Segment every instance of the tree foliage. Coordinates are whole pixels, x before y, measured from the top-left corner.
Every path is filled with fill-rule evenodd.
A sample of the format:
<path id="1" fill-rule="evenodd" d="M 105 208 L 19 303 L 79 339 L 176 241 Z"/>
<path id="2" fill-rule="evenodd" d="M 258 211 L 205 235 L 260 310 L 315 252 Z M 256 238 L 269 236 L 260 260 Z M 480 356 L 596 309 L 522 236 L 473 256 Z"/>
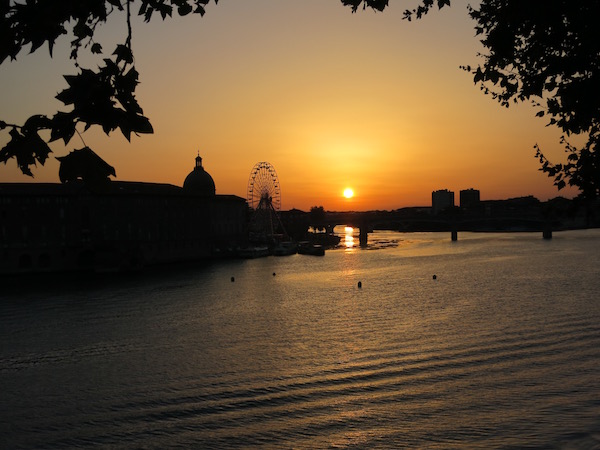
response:
<path id="1" fill-rule="evenodd" d="M 562 141 L 568 154 L 566 164 L 553 164 L 547 160 L 540 148 L 536 147 L 542 170 L 553 178 L 559 190 L 567 184 L 578 187 L 586 196 L 597 196 L 600 192 L 600 166 L 597 148 L 600 132 L 600 29 L 596 25 L 600 10 L 600 3 L 596 0 L 530 0 L 526 2 L 515 0 L 481 0 L 478 6 L 468 8 L 485 51 L 481 56 L 483 62 L 477 67 L 464 66 L 482 90 L 505 106 L 516 102 L 531 101 L 536 107 L 538 116 L 548 118 L 548 125 L 556 126 L 564 132 Z M 132 133 L 153 133 L 153 128 L 136 99 L 135 92 L 139 79 L 131 42 L 131 8 L 135 6 L 138 14 L 148 23 L 154 16 L 166 20 L 172 17 L 193 14 L 203 15 L 210 0 L 64 0 L 59 2 L 47 0 L 0 0 L 0 63 L 15 59 L 25 47 L 33 52 L 46 45 L 51 55 L 56 41 L 68 32 L 72 32 L 71 57 L 79 73 L 65 76 L 67 87 L 55 97 L 71 110 L 57 112 L 54 116 L 34 115 L 21 125 L 0 122 L 0 129 L 8 129 L 10 140 L 0 151 L 0 162 L 14 158 L 24 174 L 32 175 L 31 166 L 44 163 L 51 151 L 48 142 L 62 140 L 67 144 L 78 131 L 80 124 L 84 131 L 96 124 L 108 134 L 118 129 L 129 140 Z M 94 39 L 96 28 L 114 14 L 125 15 L 127 27 L 126 39 L 110 55 L 105 56 L 97 69 L 81 68 L 77 59 L 81 51 L 105 55 L 102 45 Z M 450 0 L 418 0 L 416 8 L 405 10 L 404 19 L 420 19 L 434 7 L 441 8 L 450 5 Z M 390 0 L 339 0 L 355 13 L 360 9 L 385 10 Z M 587 143 L 579 149 L 571 145 L 567 139 L 573 134 L 587 136 Z M 40 135 L 43 131 L 50 132 L 47 143 Z"/>
<path id="2" fill-rule="evenodd" d="M 317 230 L 321 230 L 325 229 L 325 223 L 326 215 L 325 210 L 323 206 L 311 206 L 309 215 L 310 219 L 310 226 Z"/>
<path id="3" fill-rule="evenodd" d="M 30 168 L 38 163 L 43 165 L 51 152 L 47 142 L 40 136 L 40 132 L 49 132 L 48 142 L 63 140 L 66 146 L 78 130 L 77 126 L 81 124 L 84 131 L 94 125 L 99 125 L 107 135 L 118 129 L 129 141 L 132 133 L 153 133 L 153 128 L 135 97 L 135 89 L 138 84 L 139 74 L 135 68 L 131 39 L 131 6 L 139 4 L 138 14 L 148 23 L 155 14 L 164 20 L 175 15 L 184 16 L 191 13 L 203 15 L 209 0 L 90 0 L 64 0 L 59 2 L 46 0 L 28 0 L 24 3 L 8 0 L 0 0 L 0 11 L 2 15 L 0 26 L 0 64 L 8 60 L 15 60 L 22 50 L 29 46 L 31 54 L 46 44 L 51 56 L 56 41 L 70 31 L 74 38 L 71 42 L 71 58 L 80 73 L 63 76 L 68 86 L 55 97 L 71 110 L 57 112 L 54 116 L 34 115 L 21 125 L 0 121 L 0 129 L 9 129 L 10 140 L 0 151 L 0 162 L 6 162 L 14 157 L 23 174 L 34 176 Z M 103 54 L 102 45 L 94 40 L 95 29 L 116 12 L 122 13 L 126 16 L 127 30 L 125 42 L 118 44 L 112 54 L 104 58 L 97 69 L 81 68 L 78 59 L 81 50 L 85 49 L 94 54 Z"/>
<path id="4" fill-rule="evenodd" d="M 568 154 L 566 164 L 551 164 L 536 144 L 536 155 L 541 163 L 541 170 L 554 179 L 554 183 L 560 190 L 567 184 L 578 187 L 585 197 L 596 197 L 600 192 L 600 164 L 597 147 L 600 134 L 600 30 L 596 24 L 600 14 L 600 3 L 596 0 L 581 0 L 574 2 L 566 0 L 530 0 L 526 2 L 514 0 L 484 0 L 478 8 L 469 8 L 470 15 L 476 21 L 476 31 L 488 53 L 483 55 L 483 64 L 476 68 L 464 67 L 473 73 L 475 83 L 479 84 L 482 90 L 506 106 L 514 102 L 531 101 L 537 109 L 537 116 L 549 118 L 548 125 L 559 127 L 564 134 L 561 140 Z M 567 139 L 573 135 L 584 135 L 588 141 L 580 148 L 573 147 Z"/>

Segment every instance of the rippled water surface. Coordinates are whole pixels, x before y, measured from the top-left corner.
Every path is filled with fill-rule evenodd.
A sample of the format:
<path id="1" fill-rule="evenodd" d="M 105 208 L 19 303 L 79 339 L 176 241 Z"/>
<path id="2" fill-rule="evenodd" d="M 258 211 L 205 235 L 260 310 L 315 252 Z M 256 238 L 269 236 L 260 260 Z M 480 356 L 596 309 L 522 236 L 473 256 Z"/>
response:
<path id="1" fill-rule="evenodd" d="M 551 241 L 544 241 L 539 234 L 459 234 L 459 242 L 450 242 L 449 234 L 377 232 L 369 235 L 369 248 L 360 249 L 343 240 L 341 248 L 327 252 L 325 258 L 299 255 L 156 269 L 128 276 L 69 277 L 4 282 L 0 292 L 0 448 L 58 448 L 91 446 L 137 448 L 197 447 L 209 448 L 600 448 L 600 230 L 557 232 Z"/>

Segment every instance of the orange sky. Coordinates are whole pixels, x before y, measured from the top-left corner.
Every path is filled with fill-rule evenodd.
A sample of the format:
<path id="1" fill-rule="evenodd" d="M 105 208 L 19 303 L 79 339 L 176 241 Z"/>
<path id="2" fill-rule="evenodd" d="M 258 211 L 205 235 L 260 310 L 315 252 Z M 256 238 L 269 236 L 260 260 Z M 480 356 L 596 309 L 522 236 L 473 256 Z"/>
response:
<path id="1" fill-rule="evenodd" d="M 538 142 L 551 160 L 562 161 L 564 152 L 558 141 L 560 132 L 546 126 L 529 104 L 505 109 L 474 86 L 470 75 L 458 68 L 462 64 L 476 64 L 479 45 L 466 10 L 467 1 L 452 1 L 453 6 L 411 23 L 402 20 L 402 11 L 414 2 L 395 2 L 383 13 L 364 11 L 353 14 L 337 0 L 223 0 L 216 6 L 211 3 L 205 17 L 176 18 L 166 22 L 155 19 L 148 25 L 135 20 L 133 45 L 141 83 L 136 94 L 156 133 L 133 138 L 130 144 L 117 132 L 107 139 L 100 130 L 83 133 L 85 142 L 116 169 L 118 180 L 163 182 L 181 186 L 199 150 L 206 170 L 214 177 L 218 194 L 233 194 L 246 197 L 248 177 L 255 163 L 268 160 L 276 169 L 281 185 L 283 210 L 323 205 L 328 210 L 394 209 L 405 206 L 431 205 L 431 191 L 445 188 L 456 191 L 472 187 L 480 190 L 483 200 L 533 195 L 543 200 L 559 195 L 549 178 L 540 172 L 533 145 Z M 21 122 L 34 113 L 52 114 L 63 107 L 52 97 L 66 86 L 61 74 L 76 72 L 69 60 L 68 36 L 55 50 L 55 60 L 50 59 L 45 48 L 33 55 L 21 54 L 18 62 L 0 65 L 0 121 Z M 126 35 L 125 19 L 117 16 L 103 30 L 100 40 L 107 51 Z M 43 168 L 36 168 L 34 181 L 58 181 L 58 162 L 52 158 Z M 7 166 L 0 165 L 0 181 L 29 181 L 11 160 Z M 75 137 L 66 148 L 58 143 L 50 144 L 56 157 L 84 144 Z M 344 188 L 353 187 L 356 196 L 349 200 L 342 196 Z M 5 130 L 0 136 L 2 146 L 9 139 Z M 560 195 L 573 196 L 574 191 L 562 191 Z"/>

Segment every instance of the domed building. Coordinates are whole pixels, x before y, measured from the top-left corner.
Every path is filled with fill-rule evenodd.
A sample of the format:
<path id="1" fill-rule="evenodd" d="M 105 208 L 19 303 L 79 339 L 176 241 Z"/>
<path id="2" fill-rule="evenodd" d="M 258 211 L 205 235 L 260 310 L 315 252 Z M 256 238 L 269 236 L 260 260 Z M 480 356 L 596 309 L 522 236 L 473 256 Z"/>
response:
<path id="1" fill-rule="evenodd" d="M 186 178 L 183 184 L 183 189 L 188 193 L 200 196 L 209 197 L 215 196 L 215 192 L 216 192 L 214 180 L 209 173 L 205 171 L 202 165 L 202 158 L 198 155 L 195 160 L 196 162 L 194 169 Z"/>

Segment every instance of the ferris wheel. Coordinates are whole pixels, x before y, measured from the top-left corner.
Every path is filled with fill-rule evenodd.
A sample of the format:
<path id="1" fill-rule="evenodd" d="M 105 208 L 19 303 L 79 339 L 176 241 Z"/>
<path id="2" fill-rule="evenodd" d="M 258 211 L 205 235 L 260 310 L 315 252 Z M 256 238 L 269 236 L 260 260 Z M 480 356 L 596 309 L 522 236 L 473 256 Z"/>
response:
<path id="1" fill-rule="evenodd" d="M 263 243 L 271 243 L 276 240 L 278 235 L 285 234 L 278 214 L 281 209 L 281 195 L 279 179 L 273 166 L 267 162 L 260 162 L 255 165 L 251 171 L 248 183 L 247 194 L 247 202 L 252 211 L 252 216 L 249 224 L 250 240 Z"/>
<path id="2" fill-rule="evenodd" d="M 253 210 L 270 209 L 277 211 L 281 211 L 281 195 L 279 179 L 273 166 L 267 162 L 258 162 L 253 168 L 249 177 L 247 192 L 247 198 L 248 204 Z"/>

